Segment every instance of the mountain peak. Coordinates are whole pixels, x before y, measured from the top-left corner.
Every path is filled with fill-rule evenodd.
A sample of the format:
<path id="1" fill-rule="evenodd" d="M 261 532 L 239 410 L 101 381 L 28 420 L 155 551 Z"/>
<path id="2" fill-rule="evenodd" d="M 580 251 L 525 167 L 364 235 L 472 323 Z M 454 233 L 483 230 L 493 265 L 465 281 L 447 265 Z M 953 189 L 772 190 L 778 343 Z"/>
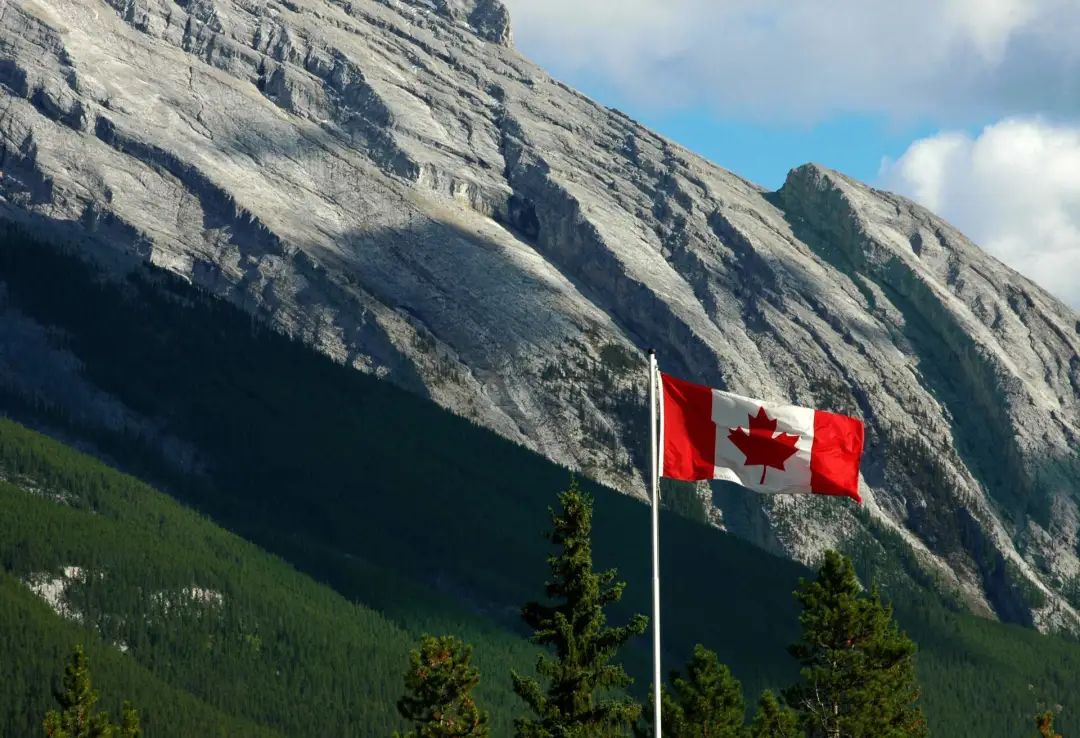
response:
<path id="1" fill-rule="evenodd" d="M 512 46 L 512 31 L 509 11 L 500 0 L 433 0 L 435 9 L 440 14 L 451 19 L 464 22 L 474 30 L 481 38 L 505 47 Z"/>

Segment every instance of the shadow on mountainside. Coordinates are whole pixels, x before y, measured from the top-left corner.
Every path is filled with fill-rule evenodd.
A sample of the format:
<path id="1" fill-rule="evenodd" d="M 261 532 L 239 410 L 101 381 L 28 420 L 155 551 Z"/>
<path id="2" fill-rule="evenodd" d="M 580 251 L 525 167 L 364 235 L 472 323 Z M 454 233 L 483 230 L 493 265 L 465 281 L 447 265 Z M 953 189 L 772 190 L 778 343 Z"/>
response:
<path id="1" fill-rule="evenodd" d="M 480 615 L 491 627 L 521 632 L 517 608 L 541 594 L 545 575 L 547 508 L 570 480 L 567 470 L 400 389 L 340 365 L 252 321 L 249 316 L 166 275 L 137 271 L 120 284 L 105 283 L 88 266 L 36 243 L 0 249 L 0 275 L 19 310 L 57 334 L 80 363 L 87 381 L 197 448 L 209 471 L 204 479 L 178 473 L 150 439 L 75 425 L 52 398 L 4 397 L 4 406 L 18 419 L 63 430 L 126 469 L 149 480 L 348 597 L 372 606 L 412 629 Z M 682 660 L 697 640 L 710 644 L 753 686 L 791 679 L 793 666 L 782 648 L 794 635 L 795 621 L 791 590 L 804 569 L 702 526 L 665 512 L 664 558 L 667 649 L 672 664 Z M 596 558 L 598 566 L 615 566 L 631 585 L 614 618 L 649 609 L 648 509 L 633 498 L 584 482 L 596 496 Z M 627 654 L 634 673 L 646 674 L 648 653 L 644 639 Z M 733 599 L 756 603 L 753 608 L 729 608 Z"/>

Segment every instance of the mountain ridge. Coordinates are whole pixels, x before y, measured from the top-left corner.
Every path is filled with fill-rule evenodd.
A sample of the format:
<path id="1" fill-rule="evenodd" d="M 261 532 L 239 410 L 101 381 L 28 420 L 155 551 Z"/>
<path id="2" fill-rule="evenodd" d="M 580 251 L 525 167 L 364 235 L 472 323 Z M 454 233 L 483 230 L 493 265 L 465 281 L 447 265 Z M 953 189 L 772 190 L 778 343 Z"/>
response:
<path id="1" fill-rule="evenodd" d="M 868 422 L 866 507 L 913 546 L 923 562 L 979 612 L 1048 629 L 1080 626 L 1080 473 L 1080 327 L 1076 314 L 990 257 L 924 209 L 813 164 L 794 170 L 778 193 L 768 193 L 555 81 L 510 48 L 508 27 L 477 31 L 480 6 L 497 15 L 496 3 L 197 0 L 181 5 L 159 0 L 16 0 L 1 13 L 0 212 L 10 220 L 83 245 L 84 252 L 120 271 L 143 260 L 168 269 L 358 370 L 380 375 L 626 493 L 641 494 L 645 443 L 641 346 L 656 347 L 666 370 L 735 392 L 857 413 Z M 856 517 L 805 498 L 741 499 L 722 487 L 714 491 L 717 524 L 805 563 L 844 537 L 874 535 Z"/>

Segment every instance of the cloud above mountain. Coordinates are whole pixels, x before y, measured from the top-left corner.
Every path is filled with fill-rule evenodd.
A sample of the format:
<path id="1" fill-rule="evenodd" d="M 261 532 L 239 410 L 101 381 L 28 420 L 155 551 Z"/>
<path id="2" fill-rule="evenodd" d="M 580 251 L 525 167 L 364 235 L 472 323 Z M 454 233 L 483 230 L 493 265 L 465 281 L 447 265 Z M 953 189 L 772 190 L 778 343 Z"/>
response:
<path id="1" fill-rule="evenodd" d="M 1070 0 L 843 0 L 815 3 L 777 0 L 506 0 L 513 16 L 518 46 L 545 64 L 556 76 L 587 77 L 636 103 L 661 106 L 706 105 L 721 115 L 781 122 L 811 122 L 851 111 L 878 113 L 903 120 L 928 117 L 954 125 L 1028 112 L 1066 115 L 1080 112 L 1080 44 L 1080 3 Z"/>
<path id="2" fill-rule="evenodd" d="M 949 131 L 914 142 L 897 161 L 882 164 L 881 185 L 906 195 L 948 219 L 990 253 L 1080 309 L 1080 128 L 1052 124 L 1036 119 L 1011 119 L 987 127 L 977 136 Z"/>

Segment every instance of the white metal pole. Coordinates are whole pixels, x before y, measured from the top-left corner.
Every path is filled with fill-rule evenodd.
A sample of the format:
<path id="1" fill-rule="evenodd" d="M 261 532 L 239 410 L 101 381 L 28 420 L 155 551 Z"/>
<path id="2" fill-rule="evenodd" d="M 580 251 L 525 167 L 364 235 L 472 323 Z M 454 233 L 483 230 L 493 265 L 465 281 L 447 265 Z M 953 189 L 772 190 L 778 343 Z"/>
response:
<path id="1" fill-rule="evenodd" d="M 657 368 L 655 352 L 649 349 L 649 392 L 651 469 L 650 473 L 652 526 L 653 611 L 652 618 L 653 642 L 653 685 L 655 738 L 661 738 L 661 696 L 660 583 L 659 560 L 659 495 L 657 431 L 657 404 L 656 400 Z"/>

